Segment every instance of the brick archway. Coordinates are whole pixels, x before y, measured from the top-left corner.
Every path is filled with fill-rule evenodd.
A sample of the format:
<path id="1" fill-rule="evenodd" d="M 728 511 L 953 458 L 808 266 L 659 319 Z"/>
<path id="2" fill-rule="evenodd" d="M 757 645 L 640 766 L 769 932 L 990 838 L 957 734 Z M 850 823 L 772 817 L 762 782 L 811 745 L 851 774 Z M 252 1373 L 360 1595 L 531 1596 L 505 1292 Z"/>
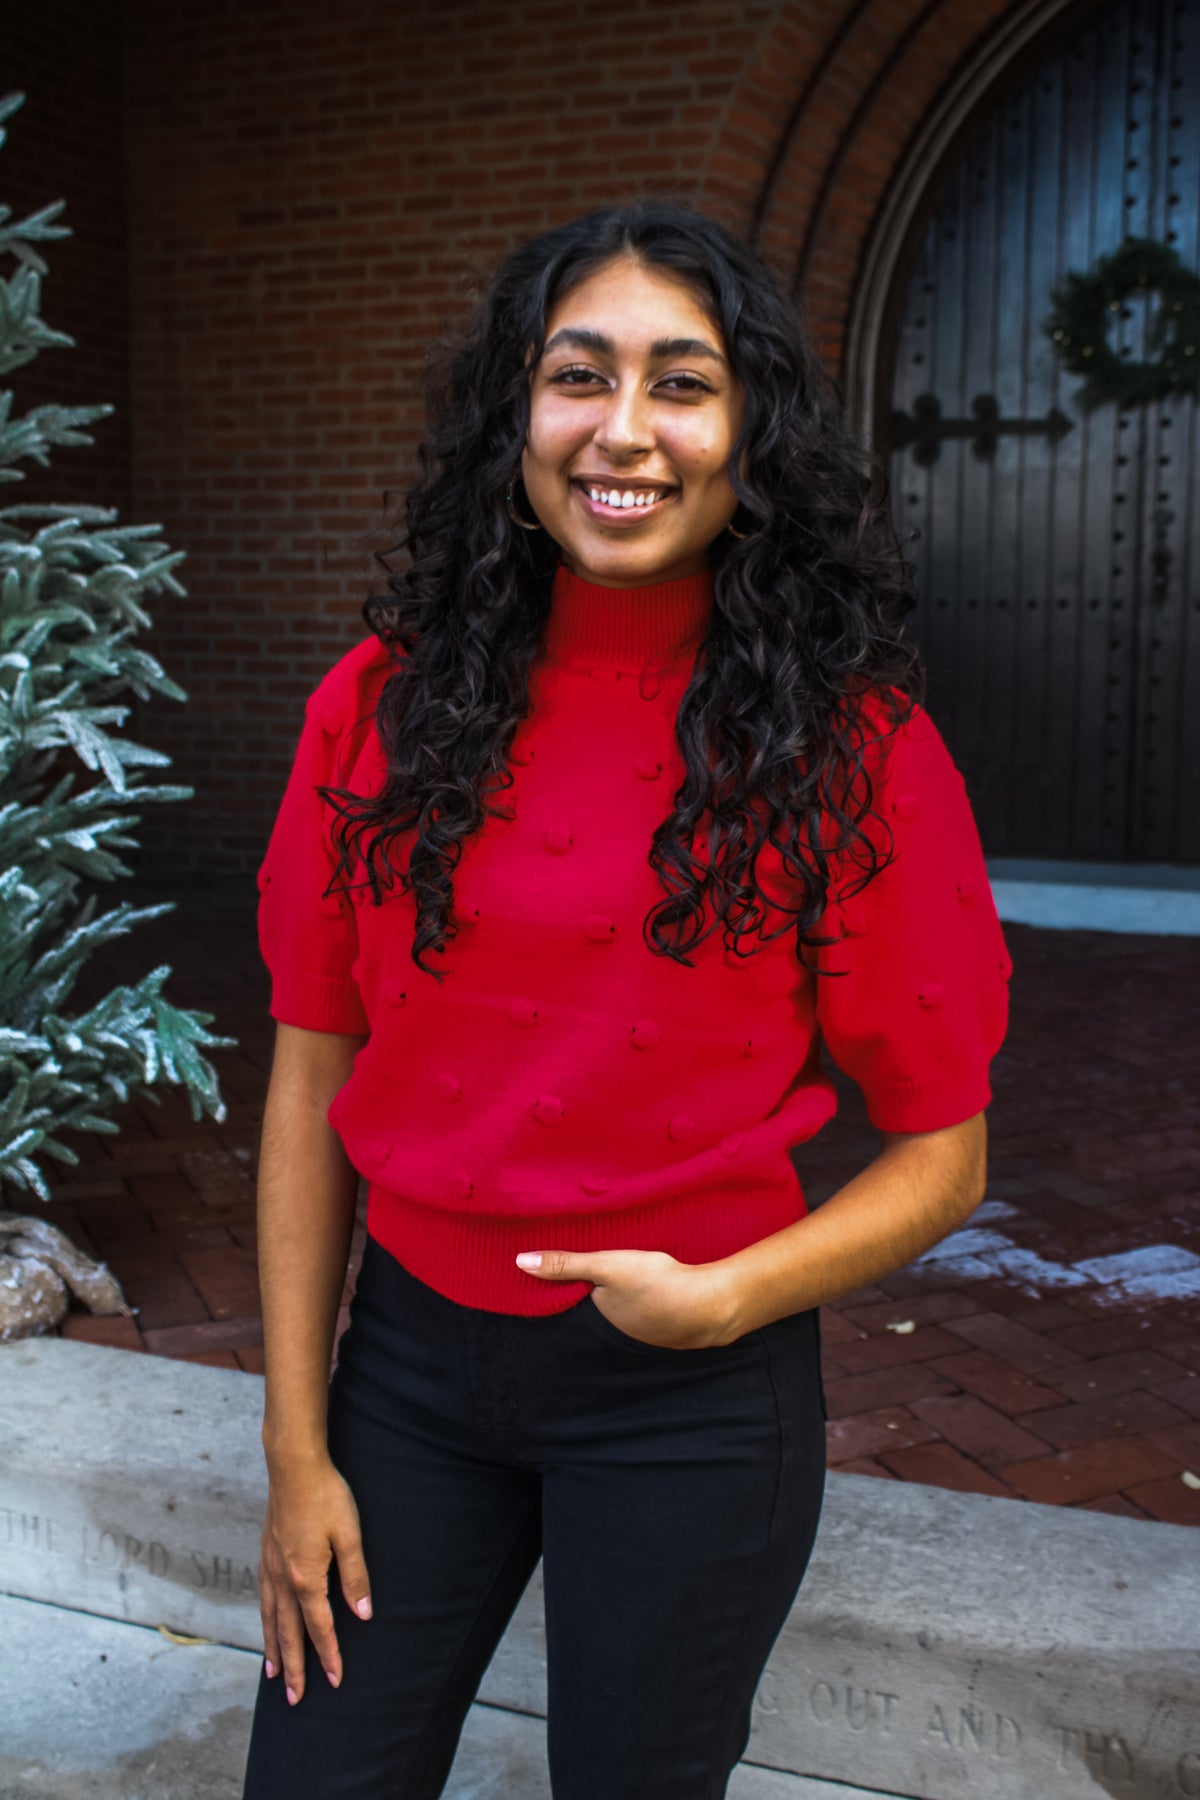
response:
<path id="1" fill-rule="evenodd" d="M 722 128 L 708 159 L 704 197 L 741 222 L 771 265 L 803 296 L 813 339 L 868 431 L 873 423 L 873 385 L 864 354 L 878 345 L 878 322 L 914 215 L 978 99 L 1010 75 L 1066 14 L 1090 12 L 1095 0 L 893 0 L 853 0 L 849 7 L 832 0 L 787 0 L 725 112 Z"/>

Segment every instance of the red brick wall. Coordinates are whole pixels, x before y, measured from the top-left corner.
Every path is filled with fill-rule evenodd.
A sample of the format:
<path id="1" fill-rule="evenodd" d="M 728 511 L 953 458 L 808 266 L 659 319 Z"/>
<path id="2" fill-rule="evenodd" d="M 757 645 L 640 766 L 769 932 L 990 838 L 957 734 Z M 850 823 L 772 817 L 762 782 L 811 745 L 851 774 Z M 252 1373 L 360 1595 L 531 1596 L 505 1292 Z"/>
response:
<path id="1" fill-rule="evenodd" d="M 147 645 L 190 693 L 189 703 L 144 706 L 134 728 L 175 758 L 174 777 L 196 786 L 191 804 L 145 811 L 146 866 L 251 871 L 260 857 L 302 717 L 302 699 L 341 651 L 365 633 L 358 608 L 379 573 L 368 552 L 387 543 L 380 505 L 405 482 L 420 427 L 419 380 L 427 341 L 465 307 L 471 277 L 517 240 L 583 209 L 648 188 L 693 196 L 741 230 L 759 229 L 769 256 L 800 281 L 819 344 L 836 370 L 848 295 L 871 219 L 906 140 L 940 86 L 1009 0 L 697 0 L 686 8 L 644 0 L 418 3 L 198 0 L 186 8 L 132 0 L 124 23 L 134 513 L 189 553 L 178 570 L 189 597 L 158 600 Z"/>
<path id="2" fill-rule="evenodd" d="M 109 403 L 118 410 L 90 427 L 93 446 L 55 449 L 49 469 L 24 461 L 26 480 L 5 486 L 4 505 L 45 502 L 115 506 L 124 514 L 130 502 L 130 417 L 128 382 L 128 311 L 121 38 L 116 0 L 43 0 L 36 6 L 6 8 L 0 57 L 0 95 L 24 93 L 25 101 L 8 119 L 0 155 L 0 202 L 9 208 L 11 225 L 61 199 L 66 204 L 54 222 L 73 234 L 38 247 L 49 271 L 42 277 L 41 312 L 47 324 L 76 338 L 75 348 L 48 348 L 1 380 L 13 394 L 14 417 L 45 403 L 80 406 Z M 9 279 L 16 270 L 16 259 L 5 257 L 3 273 Z"/>

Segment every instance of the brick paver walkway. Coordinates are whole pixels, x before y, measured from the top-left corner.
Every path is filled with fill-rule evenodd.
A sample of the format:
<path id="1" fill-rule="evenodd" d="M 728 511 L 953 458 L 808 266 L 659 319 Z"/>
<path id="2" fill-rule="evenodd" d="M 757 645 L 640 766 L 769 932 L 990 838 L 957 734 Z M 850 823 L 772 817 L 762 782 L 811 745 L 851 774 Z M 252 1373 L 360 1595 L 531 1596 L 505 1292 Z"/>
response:
<path id="1" fill-rule="evenodd" d="M 822 1311 L 830 1466 L 872 1475 L 1200 1525 L 1200 1097 L 1193 1077 L 1200 1022 L 1200 940 L 1064 932 L 1008 925 L 1005 932 L 1014 960 L 1011 1032 L 993 1070 L 989 1195 L 964 1231 L 884 1282 L 846 1295 Z M 224 881 L 173 893 L 143 878 L 137 902 L 177 897 L 177 911 L 141 927 L 87 972 L 82 1001 L 165 961 L 173 964 L 172 999 L 217 1014 L 215 1029 L 239 1039 L 239 1048 L 215 1053 L 229 1117 L 195 1123 L 176 1091 L 120 1110 L 121 1135 L 73 1139 L 85 1161 L 54 1178 L 56 1200 L 44 1211 L 84 1248 L 107 1261 L 138 1314 L 100 1320 L 73 1306 L 62 1334 L 175 1357 L 262 1370 L 255 1263 L 254 1164 L 273 1033 L 255 935 L 253 880 Z M 877 1151 L 856 1087 L 837 1076 L 844 1098 L 838 1118 L 796 1156 L 812 1204 L 821 1201 Z M 361 1202 L 345 1297 L 357 1273 L 363 1234 Z M 15 1210 L 43 1210 L 12 1194 Z"/>

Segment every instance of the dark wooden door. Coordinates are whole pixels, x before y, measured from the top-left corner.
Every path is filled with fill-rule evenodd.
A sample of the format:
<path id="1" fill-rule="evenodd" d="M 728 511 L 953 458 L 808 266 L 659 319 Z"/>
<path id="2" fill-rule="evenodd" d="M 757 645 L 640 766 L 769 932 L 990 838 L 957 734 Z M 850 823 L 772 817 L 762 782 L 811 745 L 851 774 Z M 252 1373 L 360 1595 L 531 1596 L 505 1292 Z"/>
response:
<path id="1" fill-rule="evenodd" d="M 1200 863 L 1200 453 L 1195 396 L 1176 392 L 1158 402 L 1081 407 L 1083 377 L 1069 372 L 1043 326 L 1067 271 L 1088 272 L 1133 237 L 1171 246 L 1189 272 L 1200 268 L 1200 4 L 1168 0 L 1127 0 L 1099 7 L 1068 39 L 1038 57 L 979 122 L 936 192 L 891 322 L 889 460 L 894 514 L 901 532 L 919 525 L 922 537 L 904 549 L 917 571 L 920 600 L 913 627 L 930 666 L 929 706 L 964 772 L 989 855 Z M 1146 336 L 1163 298 L 1147 287 L 1110 313 L 1106 341 L 1125 359 L 1156 361 Z"/>

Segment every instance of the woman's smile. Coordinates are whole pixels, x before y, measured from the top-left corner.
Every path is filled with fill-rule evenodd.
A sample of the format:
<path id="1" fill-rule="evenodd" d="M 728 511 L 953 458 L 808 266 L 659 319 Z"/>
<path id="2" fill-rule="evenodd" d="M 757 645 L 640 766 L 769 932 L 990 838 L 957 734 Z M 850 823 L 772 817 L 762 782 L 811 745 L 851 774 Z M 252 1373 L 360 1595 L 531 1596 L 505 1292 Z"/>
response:
<path id="1" fill-rule="evenodd" d="M 579 496 L 588 515 L 602 523 L 619 525 L 625 528 L 645 523 L 651 515 L 659 515 L 678 490 L 662 486 L 582 477 L 571 481 L 572 490 Z"/>

